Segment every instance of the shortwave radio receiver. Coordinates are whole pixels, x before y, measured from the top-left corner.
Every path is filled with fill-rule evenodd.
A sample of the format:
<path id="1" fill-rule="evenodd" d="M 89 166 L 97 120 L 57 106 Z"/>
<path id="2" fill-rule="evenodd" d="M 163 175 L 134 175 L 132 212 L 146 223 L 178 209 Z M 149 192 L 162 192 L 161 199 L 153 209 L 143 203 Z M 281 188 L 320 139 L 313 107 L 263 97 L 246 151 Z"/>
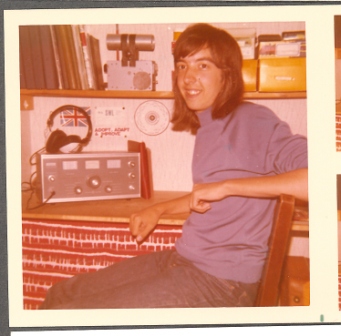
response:
<path id="1" fill-rule="evenodd" d="M 42 202 L 50 203 L 80 201 L 134 198 L 141 197 L 140 153 L 130 152 L 108 152 L 92 153 L 67 154 L 40 154 L 37 158 L 37 188 Z"/>

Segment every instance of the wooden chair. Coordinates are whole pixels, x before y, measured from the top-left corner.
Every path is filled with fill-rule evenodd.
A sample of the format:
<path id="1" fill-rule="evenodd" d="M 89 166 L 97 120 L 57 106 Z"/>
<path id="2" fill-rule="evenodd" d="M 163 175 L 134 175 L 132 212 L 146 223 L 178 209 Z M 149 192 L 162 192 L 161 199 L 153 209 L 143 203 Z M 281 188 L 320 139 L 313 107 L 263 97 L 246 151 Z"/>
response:
<path id="1" fill-rule="evenodd" d="M 279 297 L 281 277 L 282 277 L 282 272 L 289 246 L 290 238 L 290 234 L 295 205 L 295 199 L 293 196 L 284 194 L 279 197 L 275 214 L 273 226 L 269 241 L 269 248 L 268 257 L 264 267 L 261 283 L 259 288 L 255 305 L 260 307 L 271 306 L 277 306 Z"/>

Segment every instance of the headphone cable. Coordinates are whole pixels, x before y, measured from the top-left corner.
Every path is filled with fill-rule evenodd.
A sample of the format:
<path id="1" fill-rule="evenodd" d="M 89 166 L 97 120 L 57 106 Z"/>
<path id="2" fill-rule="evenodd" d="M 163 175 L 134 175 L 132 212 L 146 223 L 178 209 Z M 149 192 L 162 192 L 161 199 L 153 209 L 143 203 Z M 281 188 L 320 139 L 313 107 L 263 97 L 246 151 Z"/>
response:
<path id="1" fill-rule="evenodd" d="M 34 207 L 29 207 L 29 204 L 35 191 L 36 190 L 32 190 L 31 194 L 27 202 L 27 210 L 33 210 L 41 207 L 48 203 L 48 201 L 56 194 L 54 193 L 56 192 L 52 191 L 49 197 L 42 203 Z"/>
<path id="2" fill-rule="evenodd" d="M 31 165 L 32 166 L 37 164 L 35 160 L 35 162 L 33 162 L 33 158 L 38 154 L 44 151 L 45 149 L 45 147 L 42 148 L 33 153 L 30 157 L 29 162 Z"/>

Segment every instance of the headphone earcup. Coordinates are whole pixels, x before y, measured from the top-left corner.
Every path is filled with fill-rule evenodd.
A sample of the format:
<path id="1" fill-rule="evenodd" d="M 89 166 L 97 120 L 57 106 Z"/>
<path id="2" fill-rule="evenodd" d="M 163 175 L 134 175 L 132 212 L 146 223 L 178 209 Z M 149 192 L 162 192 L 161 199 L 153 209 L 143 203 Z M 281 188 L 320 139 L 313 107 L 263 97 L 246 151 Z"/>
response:
<path id="1" fill-rule="evenodd" d="M 59 148 L 60 152 L 65 153 L 77 153 L 81 151 L 82 147 L 81 142 L 82 142 L 81 138 L 77 135 L 68 135 L 61 143 L 61 147 Z"/>
<path id="2" fill-rule="evenodd" d="M 47 141 L 45 147 L 47 152 L 51 154 L 55 154 L 59 153 L 61 148 L 70 144 L 77 144 L 78 150 L 82 148 L 78 145 L 81 143 L 81 139 L 79 136 L 75 135 L 71 135 L 67 136 L 63 131 L 59 130 L 54 130 L 56 131 L 52 132 Z"/>
<path id="3" fill-rule="evenodd" d="M 81 151 L 83 147 L 87 145 L 91 139 L 92 133 L 92 126 L 91 119 L 89 115 L 83 108 L 73 105 L 65 105 L 59 107 L 51 113 L 47 121 L 47 129 L 51 131 L 53 124 L 53 120 L 57 115 L 65 110 L 68 110 L 75 115 L 78 113 L 81 114 L 86 121 L 87 122 L 88 130 L 86 137 L 82 139 L 77 135 L 71 135 L 67 136 L 64 132 L 58 129 L 52 132 L 49 137 L 46 143 L 45 148 L 46 152 L 51 154 L 64 153 L 76 153 Z"/>
<path id="4" fill-rule="evenodd" d="M 67 136 L 63 131 L 59 130 L 54 130 L 50 135 L 46 143 L 46 151 L 51 154 L 55 154 L 59 152 L 59 148 L 63 145 L 61 145 L 65 140 L 65 139 Z"/>

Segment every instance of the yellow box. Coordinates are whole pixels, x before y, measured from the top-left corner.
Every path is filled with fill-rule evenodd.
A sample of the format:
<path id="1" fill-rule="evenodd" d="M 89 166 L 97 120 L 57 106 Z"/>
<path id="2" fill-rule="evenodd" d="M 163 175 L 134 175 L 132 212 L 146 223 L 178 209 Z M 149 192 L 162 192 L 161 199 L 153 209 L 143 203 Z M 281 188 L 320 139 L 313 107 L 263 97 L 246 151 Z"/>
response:
<path id="1" fill-rule="evenodd" d="M 252 92 L 257 91 L 257 67 L 258 61 L 254 59 L 245 59 L 247 60 L 243 60 L 242 75 L 243 75 L 244 85 L 244 90 L 247 92 Z"/>
<path id="2" fill-rule="evenodd" d="M 287 92 L 306 91 L 306 58 L 301 58 L 281 58 L 263 59 L 259 59 L 259 73 L 258 92 Z"/>

